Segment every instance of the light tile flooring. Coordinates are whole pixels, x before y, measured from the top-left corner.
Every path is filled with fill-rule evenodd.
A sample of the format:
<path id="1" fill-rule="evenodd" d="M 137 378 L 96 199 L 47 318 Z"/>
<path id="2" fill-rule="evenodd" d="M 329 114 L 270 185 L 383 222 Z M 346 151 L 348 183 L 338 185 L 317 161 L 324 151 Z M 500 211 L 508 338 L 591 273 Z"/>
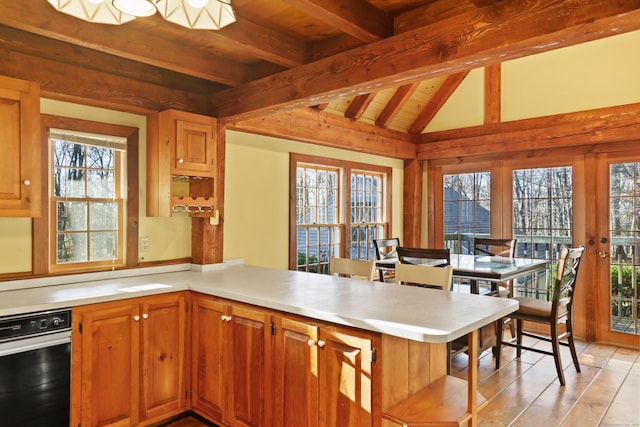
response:
<path id="1" fill-rule="evenodd" d="M 577 341 L 577 345 L 582 373 L 576 373 L 568 349 L 563 347 L 562 357 L 567 385 L 563 387 L 558 382 L 552 357 L 524 350 L 521 360 L 515 359 L 515 348 L 506 347 L 502 349 L 501 370 L 494 370 L 494 359 L 491 351 L 484 352 L 479 359 L 479 391 L 490 401 L 479 413 L 479 426 L 590 427 L 640 427 L 640 360 L 638 351 L 614 346 Z M 466 379 L 468 358 L 462 354 L 454 359 L 451 374 Z M 201 427 L 210 426 L 192 416 L 167 425 L 173 427 Z M 529 339 L 527 345 L 549 345 Z"/>
<path id="2" fill-rule="evenodd" d="M 525 350 L 519 360 L 515 358 L 516 348 L 503 347 L 501 369 L 496 371 L 494 367 L 495 359 L 490 351 L 483 352 L 479 361 L 479 391 L 490 401 L 479 413 L 479 426 L 532 426 L 551 427 L 555 426 L 572 427 L 640 426 L 640 360 L 638 351 L 609 345 L 580 342 L 576 343 L 582 373 L 577 373 L 573 365 L 568 348 L 562 347 L 562 358 L 567 386 L 561 387 L 556 375 L 553 357 Z M 467 378 L 467 355 L 460 355 L 453 361 L 452 374 L 462 378 Z M 530 339 L 524 344 L 542 347 L 550 344 Z"/>

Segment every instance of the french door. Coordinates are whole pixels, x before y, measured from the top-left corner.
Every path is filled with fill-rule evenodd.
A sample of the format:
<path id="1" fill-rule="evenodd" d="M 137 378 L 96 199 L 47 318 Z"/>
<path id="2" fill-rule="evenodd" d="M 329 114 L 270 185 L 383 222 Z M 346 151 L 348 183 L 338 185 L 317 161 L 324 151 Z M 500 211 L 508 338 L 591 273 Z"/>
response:
<path id="1" fill-rule="evenodd" d="M 596 281 L 597 319 L 596 340 L 638 347 L 640 340 L 640 152 L 633 155 L 600 154 L 596 158 L 596 180 L 595 185 L 597 197 L 596 224 L 596 235 L 593 242 L 596 252 Z"/>

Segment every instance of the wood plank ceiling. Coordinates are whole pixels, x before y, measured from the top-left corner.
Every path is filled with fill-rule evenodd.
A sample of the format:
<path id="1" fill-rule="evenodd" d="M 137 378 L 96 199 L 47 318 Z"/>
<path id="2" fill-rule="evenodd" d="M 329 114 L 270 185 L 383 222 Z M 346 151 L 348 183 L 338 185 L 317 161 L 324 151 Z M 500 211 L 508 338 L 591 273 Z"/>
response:
<path id="1" fill-rule="evenodd" d="M 186 29 L 155 16 L 135 20 L 121 26 L 93 24 L 55 11 L 46 0 L 0 0 L 0 74 L 40 82 L 44 97 L 135 112 L 146 113 L 172 108 L 216 116 L 234 127 L 258 132 L 266 116 L 285 127 L 300 119 L 332 125 L 346 122 L 362 135 L 372 135 L 373 143 L 386 144 L 388 140 L 413 143 L 471 69 L 499 64 L 503 61 L 617 34 L 640 29 L 640 0 L 231 0 L 238 21 L 218 31 Z"/>

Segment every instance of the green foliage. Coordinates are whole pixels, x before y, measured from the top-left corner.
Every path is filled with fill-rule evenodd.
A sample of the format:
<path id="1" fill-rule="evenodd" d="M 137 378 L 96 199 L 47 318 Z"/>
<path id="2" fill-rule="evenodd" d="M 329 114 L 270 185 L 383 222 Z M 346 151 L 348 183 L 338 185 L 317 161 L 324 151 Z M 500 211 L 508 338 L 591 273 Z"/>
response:
<path id="1" fill-rule="evenodd" d="M 611 265 L 611 294 L 612 298 L 611 305 L 611 315 L 626 318 L 633 318 L 633 300 L 634 296 L 633 281 L 633 275 L 634 267 L 629 265 Z M 640 285 L 640 268 L 636 268 L 636 283 Z M 628 299 L 626 302 L 622 299 Z"/>
<path id="2" fill-rule="evenodd" d="M 306 254 L 302 252 L 298 252 L 297 257 L 297 266 L 298 271 L 303 271 L 315 273 L 328 274 L 329 272 L 329 268 L 328 263 L 324 262 L 319 263 L 316 255 L 310 255 L 308 261 L 307 260 Z"/>
<path id="3" fill-rule="evenodd" d="M 632 278 L 633 274 L 633 267 L 628 265 L 611 265 L 611 288 L 612 296 L 627 298 L 633 298 L 634 294 L 633 289 L 633 282 Z M 640 267 L 636 271 L 636 283 L 640 283 Z M 619 274 L 621 271 L 621 280 L 619 280 Z"/>

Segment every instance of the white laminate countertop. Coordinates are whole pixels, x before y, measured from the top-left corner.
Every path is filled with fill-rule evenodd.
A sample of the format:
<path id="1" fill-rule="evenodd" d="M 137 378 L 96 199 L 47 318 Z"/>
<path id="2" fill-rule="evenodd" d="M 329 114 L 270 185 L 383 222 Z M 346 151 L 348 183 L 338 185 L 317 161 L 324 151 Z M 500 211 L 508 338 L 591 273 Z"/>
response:
<path id="1" fill-rule="evenodd" d="M 205 271 L 194 271 L 181 266 L 177 271 L 147 270 L 147 274 L 129 271 L 126 277 L 122 271 L 89 275 L 76 275 L 53 279 L 40 279 L 47 286 L 35 286 L 37 279 L 10 282 L 9 290 L 0 291 L 0 316 L 82 305 L 183 290 L 190 290 L 320 320 L 419 341 L 439 343 L 449 342 L 516 310 L 519 304 L 514 300 L 375 282 L 237 264 L 215 264 Z M 22 283 L 26 286 L 22 289 L 14 289 Z"/>

